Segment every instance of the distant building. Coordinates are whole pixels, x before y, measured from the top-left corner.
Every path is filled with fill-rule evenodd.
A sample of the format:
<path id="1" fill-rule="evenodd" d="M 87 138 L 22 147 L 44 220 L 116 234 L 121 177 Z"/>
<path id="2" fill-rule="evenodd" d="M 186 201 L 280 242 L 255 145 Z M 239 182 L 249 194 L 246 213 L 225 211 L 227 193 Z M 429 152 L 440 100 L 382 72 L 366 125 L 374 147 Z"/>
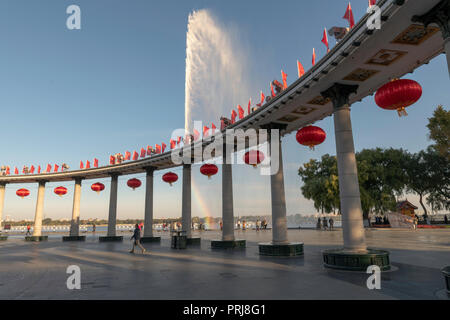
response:
<path id="1" fill-rule="evenodd" d="M 414 217 L 415 215 L 415 210 L 419 208 L 415 206 L 407 200 L 405 200 L 403 201 L 397 202 L 397 212 L 407 216 Z"/>

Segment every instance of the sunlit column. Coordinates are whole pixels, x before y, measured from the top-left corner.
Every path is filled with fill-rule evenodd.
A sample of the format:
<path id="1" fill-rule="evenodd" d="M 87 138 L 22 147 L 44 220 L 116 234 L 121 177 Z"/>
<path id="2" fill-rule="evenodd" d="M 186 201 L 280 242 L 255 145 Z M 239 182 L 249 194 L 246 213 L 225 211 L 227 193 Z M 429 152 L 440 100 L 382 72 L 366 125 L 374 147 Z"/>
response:
<path id="1" fill-rule="evenodd" d="M 6 183 L 0 183 L 0 231 L 1 231 L 3 227 L 2 226 L 3 212 L 4 206 L 5 188 Z"/>
<path id="2" fill-rule="evenodd" d="M 191 164 L 183 164 L 183 174 L 182 197 L 182 230 L 186 232 L 187 238 L 191 238 Z"/>
<path id="3" fill-rule="evenodd" d="M 153 237 L 153 182 L 154 170 L 153 168 L 149 168 L 148 170 L 147 168 L 146 178 L 146 182 L 145 205 L 145 212 L 144 233 L 144 237 Z"/>
<path id="4" fill-rule="evenodd" d="M 34 223 L 33 236 L 36 237 L 40 237 L 42 234 L 42 230 L 43 208 L 44 204 L 45 188 L 45 181 L 39 181 L 39 182 L 36 207 L 35 214 L 35 219 Z"/>
<path id="5" fill-rule="evenodd" d="M 111 180 L 110 201 L 109 208 L 108 227 L 107 236 L 112 236 L 112 237 L 116 236 L 116 227 L 117 205 L 117 201 L 118 179 L 118 174 L 111 174 Z"/>
<path id="6" fill-rule="evenodd" d="M 70 236 L 79 236 L 79 229 L 80 211 L 81 189 L 82 179 L 76 177 L 74 189 L 73 204 L 72 217 L 70 231 Z"/>

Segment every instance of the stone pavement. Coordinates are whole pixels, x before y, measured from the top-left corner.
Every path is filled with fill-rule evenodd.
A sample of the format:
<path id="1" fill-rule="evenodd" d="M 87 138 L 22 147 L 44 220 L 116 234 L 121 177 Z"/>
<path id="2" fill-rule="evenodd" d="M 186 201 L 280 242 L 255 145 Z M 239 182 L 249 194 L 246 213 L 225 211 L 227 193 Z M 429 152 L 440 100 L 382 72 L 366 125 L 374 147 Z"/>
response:
<path id="1" fill-rule="evenodd" d="M 6 242 L 0 242 L 0 299 L 219 299 L 285 299 L 448 299 L 444 291 L 444 282 L 440 269 L 450 264 L 450 230 L 366 230 L 367 242 L 370 247 L 390 250 L 393 270 L 382 274 L 381 290 L 368 290 L 366 286 L 368 274 L 326 269 L 322 266 L 321 250 L 340 246 L 342 242 L 342 231 L 288 230 L 289 241 L 301 241 L 305 243 L 304 256 L 297 258 L 281 258 L 259 257 L 257 243 L 271 241 L 271 231 L 236 231 L 237 239 L 247 239 L 247 249 L 231 251 L 215 250 L 210 249 L 210 239 L 220 239 L 220 231 L 193 232 L 193 236 L 202 236 L 201 246 L 192 246 L 185 250 L 170 249 L 169 232 L 156 233 L 162 236 L 162 244 L 144 244 L 149 252 L 143 256 L 140 252 L 130 255 L 131 241 L 127 241 L 132 234 L 126 232 L 122 243 L 98 243 L 98 235 L 88 234 L 86 242 L 61 242 L 61 236 L 50 236 L 48 242 L 32 243 L 23 241 L 23 236 L 11 236 Z M 81 290 L 68 290 L 66 284 L 69 275 L 65 271 L 69 265 L 78 265 L 81 269 Z"/>

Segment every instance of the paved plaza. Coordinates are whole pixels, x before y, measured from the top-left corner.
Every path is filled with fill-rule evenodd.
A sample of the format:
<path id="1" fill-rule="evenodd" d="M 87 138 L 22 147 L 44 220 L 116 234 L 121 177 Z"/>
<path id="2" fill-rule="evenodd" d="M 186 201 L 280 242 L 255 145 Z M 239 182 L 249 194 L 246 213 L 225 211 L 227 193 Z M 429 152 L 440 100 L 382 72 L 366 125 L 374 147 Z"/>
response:
<path id="1" fill-rule="evenodd" d="M 25 242 L 22 236 L 12 236 L 6 241 L 0 243 L 0 299 L 277 299 L 448 299 L 444 291 L 444 282 L 440 269 L 450 264 L 450 230 L 365 230 L 369 247 L 388 249 L 391 254 L 392 270 L 382 274 L 381 290 L 368 290 L 366 286 L 368 274 L 361 272 L 338 271 L 323 268 L 321 250 L 340 246 L 342 242 L 342 230 L 335 231 L 289 230 L 288 234 L 290 241 L 304 241 L 304 257 L 290 258 L 271 258 L 259 256 L 257 243 L 271 241 L 271 231 L 236 231 L 237 239 L 247 239 L 247 248 L 239 250 L 211 250 L 209 240 L 220 238 L 220 231 L 206 231 L 193 233 L 202 238 L 201 246 L 192 246 L 185 250 L 170 249 L 169 232 L 158 233 L 162 238 L 161 244 L 145 244 L 148 254 L 129 254 L 131 233 L 124 233 L 124 241 L 117 243 L 99 243 L 97 235 L 88 234 L 86 242 L 62 242 L 60 236 L 50 236 L 48 242 L 35 243 Z M 70 265 L 78 265 L 81 270 L 81 290 L 68 290 L 66 284 L 67 277 L 66 268 Z"/>

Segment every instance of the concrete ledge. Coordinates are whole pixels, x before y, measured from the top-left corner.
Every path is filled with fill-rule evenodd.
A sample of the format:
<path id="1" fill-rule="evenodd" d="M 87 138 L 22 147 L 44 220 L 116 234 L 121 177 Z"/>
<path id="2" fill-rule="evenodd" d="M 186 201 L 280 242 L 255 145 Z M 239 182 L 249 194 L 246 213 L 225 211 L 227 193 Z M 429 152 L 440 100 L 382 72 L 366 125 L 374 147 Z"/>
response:
<path id="1" fill-rule="evenodd" d="M 142 237 L 140 240 L 141 243 L 154 243 L 158 242 L 158 244 L 161 240 L 161 237 Z"/>
<path id="2" fill-rule="evenodd" d="M 8 237 L 9 236 L 0 236 L 0 241 L 6 241 Z"/>
<path id="3" fill-rule="evenodd" d="M 100 238 L 99 236 L 99 241 L 102 242 L 112 242 L 123 241 L 123 236 L 101 236 Z"/>
<path id="4" fill-rule="evenodd" d="M 228 241 L 222 240 L 211 240 L 211 248 L 214 249 L 228 249 L 241 248 L 245 248 L 246 246 L 246 240 L 232 240 Z"/>
<path id="5" fill-rule="evenodd" d="M 63 236 L 62 239 L 62 241 L 84 241 L 86 240 L 86 236 Z"/>
<path id="6" fill-rule="evenodd" d="M 25 241 L 31 241 L 35 242 L 46 241 L 48 240 L 48 236 L 26 236 L 25 239 Z"/>
<path id="7" fill-rule="evenodd" d="M 263 256 L 273 256 L 288 257 L 299 256 L 303 255 L 303 243 L 290 243 L 278 245 L 279 244 L 265 243 L 259 243 L 259 254 Z"/>
<path id="8" fill-rule="evenodd" d="M 355 271 L 366 271 L 370 265 L 375 265 L 379 266 L 381 271 L 385 271 L 390 270 L 389 252 L 384 250 L 366 249 L 369 251 L 366 253 L 356 253 L 347 251 L 344 249 L 330 249 L 322 252 L 323 256 L 324 266 L 328 268 L 344 270 Z"/>
<path id="9" fill-rule="evenodd" d="M 187 245 L 201 245 L 201 238 L 197 237 L 199 238 L 187 238 Z"/>

